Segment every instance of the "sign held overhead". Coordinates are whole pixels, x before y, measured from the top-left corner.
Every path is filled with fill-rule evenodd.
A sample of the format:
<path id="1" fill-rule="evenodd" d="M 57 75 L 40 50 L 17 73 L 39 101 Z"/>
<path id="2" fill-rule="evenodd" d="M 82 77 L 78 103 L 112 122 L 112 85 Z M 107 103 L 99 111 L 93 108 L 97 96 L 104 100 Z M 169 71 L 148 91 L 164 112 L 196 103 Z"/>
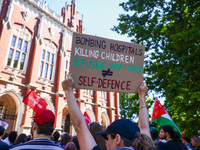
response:
<path id="1" fill-rule="evenodd" d="M 83 34 L 78 33 L 74 32 L 73 35 L 71 54 L 70 72 L 74 80 L 75 88 L 90 89 L 100 91 L 110 91 L 124 93 L 136 93 L 139 86 L 143 80 L 143 73 L 144 57 L 145 47 L 142 45 L 136 44 L 120 41 L 113 40 L 100 37 Z"/>

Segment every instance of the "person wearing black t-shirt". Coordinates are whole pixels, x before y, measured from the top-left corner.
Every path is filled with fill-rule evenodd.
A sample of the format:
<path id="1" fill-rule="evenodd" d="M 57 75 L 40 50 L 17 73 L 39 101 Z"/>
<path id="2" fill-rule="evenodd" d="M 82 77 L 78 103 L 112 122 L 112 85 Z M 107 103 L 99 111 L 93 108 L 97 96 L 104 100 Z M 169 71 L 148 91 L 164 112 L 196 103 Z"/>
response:
<path id="1" fill-rule="evenodd" d="M 159 135 L 160 139 L 164 139 L 168 142 L 166 143 L 164 143 L 160 142 L 159 145 L 159 149 L 162 150 L 183 150 L 183 147 L 181 143 L 179 142 L 178 142 L 180 135 L 175 131 L 173 129 L 170 125 L 164 125 L 166 126 L 162 126 L 160 132 L 161 133 Z"/>

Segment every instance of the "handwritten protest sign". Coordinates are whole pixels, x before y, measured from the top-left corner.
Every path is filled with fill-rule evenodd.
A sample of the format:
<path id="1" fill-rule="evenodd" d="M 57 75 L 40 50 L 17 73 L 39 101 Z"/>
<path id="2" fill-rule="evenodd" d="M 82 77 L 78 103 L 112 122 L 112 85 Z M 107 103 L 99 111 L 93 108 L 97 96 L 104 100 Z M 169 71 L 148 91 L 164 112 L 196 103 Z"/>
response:
<path id="1" fill-rule="evenodd" d="M 108 39 L 84 34 L 76 33 L 74 31 L 73 36 L 71 55 L 70 72 L 71 73 L 75 83 L 75 88 L 90 89 L 100 91 L 110 91 L 124 93 L 136 93 L 139 86 L 143 80 L 143 71 L 144 57 L 145 47 L 142 45 L 125 42 Z"/>

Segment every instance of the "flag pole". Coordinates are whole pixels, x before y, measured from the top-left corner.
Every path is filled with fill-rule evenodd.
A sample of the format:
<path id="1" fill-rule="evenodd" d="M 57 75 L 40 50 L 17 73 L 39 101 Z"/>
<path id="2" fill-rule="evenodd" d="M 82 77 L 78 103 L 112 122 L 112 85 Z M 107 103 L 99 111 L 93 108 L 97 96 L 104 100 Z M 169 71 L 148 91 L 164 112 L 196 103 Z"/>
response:
<path id="1" fill-rule="evenodd" d="M 156 96 L 156 98 L 154 104 L 153 110 L 152 113 L 151 121 L 154 119 L 152 118 L 153 116 L 155 104 L 156 101 L 159 101 L 159 103 L 165 112 L 173 123 L 180 135 L 181 134 L 182 135 L 181 131 L 179 129 L 176 124 L 175 124 L 173 120 L 166 110 L 165 109 L 164 107 L 160 102 Z"/>
<path id="2" fill-rule="evenodd" d="M 154 100 L 154 104 L 153 104 L 153 110 L 152 110 L 152 114 L 155 106 L 156 99 Z M 152 117 L 153 115 L 151 116 L 151 124 L 152 124 Z M 154 96 L 153 96 L 154 97 Z M 157 98 L 157 97 L 156 98 Z"/>
<path id="3" fill-rule="evenodd" d="M 167 111 L 166 112 L 169 116 L 173 122 L 174 124 L 177 128 L 180 134 L 182 135 L 181 131 L 179 129 L 175 123 L 174 122 L 170 115 L 169 115 Z M 165 109 L 164 106 L 163 108 Z"/>

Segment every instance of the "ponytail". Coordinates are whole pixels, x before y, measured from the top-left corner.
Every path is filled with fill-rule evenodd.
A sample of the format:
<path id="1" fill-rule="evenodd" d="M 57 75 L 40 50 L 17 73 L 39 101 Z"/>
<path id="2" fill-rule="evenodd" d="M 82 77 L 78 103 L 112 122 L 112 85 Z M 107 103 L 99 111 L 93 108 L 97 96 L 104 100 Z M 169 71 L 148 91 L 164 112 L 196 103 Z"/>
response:
<path id="1" fill-rule="evenodd" d="M 157 150 L 157 149 L 154 142 L 151 137 L 150 137 L 145 134 L 141 134 L 140 132 L 136 132 L 135 134 L 135 138 L 132 140 L 126 138 L 121 136 L 121 137 L 123 141 L 123 143 L 125 147 L 129 147 L 131 146 L 136 150 Z M 110 133 L 112 139 L 114 139 L 116 135 L 115 133 Z"/>
<path id="2" fill-rule="evenodd" d="M 151 138 L 148 136 L 144 134 L 142 134 L 138 132 L 135 134 L 135 137 L 132 143 L 132 147 L 133 147 L 137 150 L 156 150 L 156 147 L 152 139 L 153 138 Z"/>

